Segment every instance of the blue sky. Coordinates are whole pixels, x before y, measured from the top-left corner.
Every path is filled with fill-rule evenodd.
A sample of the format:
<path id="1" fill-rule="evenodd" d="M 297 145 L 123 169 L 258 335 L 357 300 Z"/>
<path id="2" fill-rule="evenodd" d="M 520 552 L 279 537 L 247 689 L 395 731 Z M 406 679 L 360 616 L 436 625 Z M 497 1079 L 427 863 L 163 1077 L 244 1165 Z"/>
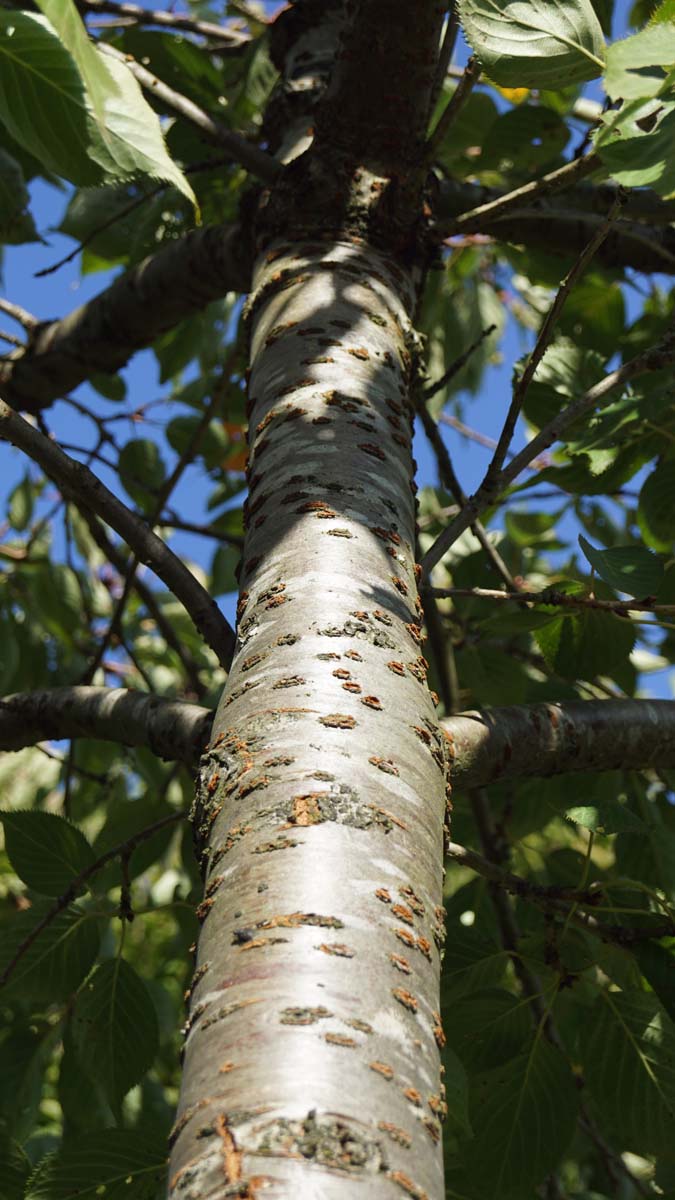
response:
<path id="1" fill-rule="evenodd" d="M 39 181 L 31 187 L 33 215 L 45 243 L 7 248 L 3 264 L 3 294 L 43 319 L 62 316 L 106 287 L 113 273 L 99 272 L 80 278 L 77 258 L 49 276 L 36 277 L 36 273 L 66 255 L 74 246 L 73 240 L 55 232 L 67 203 L 68 195 Z M 479 397 L 459 397 L 466 407 L 466 421 L 480 432 L 494 436 L 510 395 L 512 364 L 528 347 L 528 337 L 510 315 L 500 349 L 501 361 L 488 368 Z M 127 401 L 119 406 L 120 412 L 169 395 L 169 387 L 160 387 L 156 359 L 150 350 L 137 355 L 122 373 L 127 383 Z M 466 492 L 471 492 L 480 481 L 489 460 L 489 451 L 447 428 L 443 430 Z M 90 446 L 95 432 L 90 423 L 63 402 L 56 402 L 45 415 L 60 441 L 84 447 Z M 196 469 L 187 471 L 170 504 L 187 520 L 200 522 L 207 519 L 204 504 L 207 489 Z M 209 568 L 215 547 L 213 541 L 182 532 L 174 534 L 171 545 L 185 558 Z M 17 451 L 0 442 L 0 493 L 4 498 L 25 471 L 25 460 Z M 435 465 L 424 437 L 416 436 L 415 455 L 419 467 L 418 481 L 421 486 L 436 481 Z M 152 423 L 137 424 L 131 417 L 117 426 L 121 442 L 140 436 L 155 436 Z M 73 394 L 96 411 L 109 414 L 112 406 L 85 385 Z M 648 683 L 652 695 L 671 696 L 668 680 L 654 675 Z M 636 315 L 640 306 L 633 289 L 626 289 L 626 301 L 631 315 Z M 627 5 L 618 4 L 619 16 L 614 35 L 624 34 Z M 109 486 L 116 487 L 116 476 L 100 465 L 95 469 Z M 221 597 L 221 606 L 228 616 L 233 618 L 234 597 Z M 468 55 L 467 48 L 460 43 L 454 60 L 462 63 Z M 601 99 L 599 85 L 590 84 L 586 94 Z M 170 411 L 162 406 L 152 414 L 159 420 Z M 163 6 L 174 10 L 189 8 L 183 3 Z M 1 324 L 10 329 L 13 323 L 3 315 Z M 163 7 L 159 4 L 144 0 L 144 7 Z M 517 437 L 521 444 L 525 432 L 520 430 Z"/>

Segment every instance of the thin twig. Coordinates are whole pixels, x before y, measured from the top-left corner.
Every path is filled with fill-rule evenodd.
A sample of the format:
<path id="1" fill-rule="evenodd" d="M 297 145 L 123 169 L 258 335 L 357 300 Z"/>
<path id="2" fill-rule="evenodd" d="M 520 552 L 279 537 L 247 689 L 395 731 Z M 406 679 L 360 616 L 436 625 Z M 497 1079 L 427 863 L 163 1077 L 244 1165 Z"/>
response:
<path id="1" fill-rule="evenodd" d="M 454 50 L 459 29 L 459 21 L 456 3 L 452 0 L 437 63 L 436 72 L 430 98 L 430 112 L 433 113 L 437 100 L 441 93 L 445 79 L 449 72 L 449 68 Z M 461 79 L 464 73 L 461 68 L 459 74 Z"/>
<path id="2" fill-rule="evenodd" d="M 647 600 L 604 600 L 594 597 L 562 592 L 552 588 L 537 592 L 522 590 L 508 592 L 478 587 L 472 588 L 423 588 L 422 592 L 427 591 L 438 598 L 464 597 L 474 599 L 483 599 L 500 602 L 531 603 L 540 606 L 551 606 L 575 609 L 585 608 L 615 613 L 622 616 L 627 616 L 633 611 L 670 615 L 675 614 L 675 604 L 661 604 Z"/>
<path id="3" fill-rule="evenodd" d="M 134 579 L 134 588 L 140 600 L 155 623 L 157 630 L 177 656 L 185 672 L 187 682 L 197 698 L 202 698 L 206 690 L 199 677 L 199 667 L 181 639 L 177 634 L 171 622 L 165 615 L 152 589 L 136 575 Z M 122 554 L 110 539 L 102 522 L 92 513 L 85 509 L 82 514 L 94 541 L 110 563 L 121 576 L 125 575 L 127 563 Z M 103 663 L 104 670 L 109 670 L 108 665 Z"/>
<path id="4" fill-rule="evenodd" d="M 542 886 L 507 871 L 493 861 L 457 843 L 449 842 L 446 846 L 446 853 L 460 865 L 468 867 L 502 889 L 540 907 L 545 911 L 559 912 L 571 921 L 603 940 L 624 946 L 638 941 L 671 936 L 675 933 L 675 924 L 668 916 L 660 922 L 644 927 L 605 924 L 586 910 L 590 906 L 601 912 L 598 902 L 601 897 L 598 891 L 562 888 L 556 885 Z"/>
<path id="5" fill-rule="evenodd" d="M 223 42 L 229 41 L 236 45 L 244 45 L 251 41 L 250 36 L 234 28 L 196 19 L 186 14 L 162 11 L 149 10 L 138 5 L 117 0 L 77 0 L 78 8 L 85 13 L 107 13 L 124 18 L 131 18 L 139 26 L 159 26 L 173 30 L 193 33 Z"/>
<path id="6" fill-rule="evenodd" d="M 564 1053 L 564 1048 L 549 1005 L 545 1003 L 542 983 L 519 951 L 520 932 L 516 919 L 513 904 L 507 892 L 494 881 L 488 887 L 499 926 L 502 944 L 509 954 L 524 995 L 528 997 L 535 1026 L 544 1030 L 548 1039 Z M 484 850 L 490 861 L 489 865 L 497 865 L 505 858 L 505 848 L 494 822 L 487 794 L 484 790 L 478 789 L 471 793 L 472 807 Z M 584 1104 L 580 1108 L 579 1126 L 599 1149 L 611 1178 L 625 1176 L 643 1196 L 648 1194 L 648 1189 L 634 1176 L 621 1157 L 603 1138 Z"/>
<path id="7" fill-rule="evenodd" d="M 20 306 L 4 298 L 0 298 L 0 309 L 19 323 L 28 331 L 35 329 L 40 323 L 39 319 L 29 312 Z"/>
<path id="8" fill-rule="evenodd" d="M 434 158 L 447 133 L 464 105 L 481 75 L 482 69 L 476 57 L 472 55 L 469 59 L 455 90 L 449 100 L 427 142 L 426 153 L 429 160 Z"/>
<path id="9" fill-rule="evenodd" d="M 241 135 L 221 124 L 187 97 L 167 85 L 129 55 L 122 53 L 106 43 L 99 42 L 98 47 L 104 53 L 125 64 L 143 88 L 196 127 L 210 140 L 228 150 L 234 159 L 247 169 L 251 174 L 267 183 L 274 181 L 282 170 L 281 164 Z"/>
<path id="10" fill-rule="evenodd" d="M 485 478 L 486 486 L 497 476 L 503 465 L 531 382 L 550 344 L 558 319 L 573 288 L 606 238 L 622 207 L 624 193 L 620 190 L 608 215 L 565 276 L 560 285 L 541 326 L 531 353 L 520 377 L 515 384 L 509 409 L 492 459 L 488 467 Z"/>
<path id="11" fill-rule="evenodd" d="M 660 343 L 630 360 L 606 376 L 560 412 L 487 484 L 484 480 L 461 512 L 439 536 L 422 560 L 422 569 L 428 574 L 449 548 L 485 508 L 491 506 L 508 485 L 537 457 L 557 440 L 569 425 L 595 408 L 604 405 L 616 388 L 647 372 L 664 368 L 675 362 L 675 333 L 668 333 Z"/>
<path id="12" fill-rule="evenodd" d="M 418 410 L 423 427 L 436 456 L 441 483 L 446 487 L 461 510 L 468 500 L 460 484 L 447 448 L 444 443 L 437 425 L 425 405 L 421 404 Z M 469 527 L 481 546 L 488 560 L 509 589 L 515 589 L 515 582 L 507 566 L 496 548 L 492 544 L 480 520 L 476 519 Z"/>
<path id="13" fill-rule="evenodd" d="M 215 410 L 222 398 L 223 383 L 229 379 L 229 369 L 236 354 L 236 348 L 228 357 L 228 362 L 224 365 L 220 383 L 214 386 L 211 396 L 198 423 L 188 441 L 173 470 L 158 490 L 152 512 L 148 515 L 148 527 L 152 532 L 166 503 L 186 468 L 192 460 L 211 421 Z M 101 640 L 95 656 L 84 673 L 80 682 L 86 684 L 91 682 L 105 654 L 113 636 L 120 631 L 123 614 L 131 592 L 140 560 L 136 552 L 127 567 L 123 589 L 104 635 Z"/>
<path id="14" fill-rule="evenodd" d="M 454 429 L 462 436 L 488 449 L 494 450 L 497 445 L 497 440 L 469 427 L 453 415 L 442 412 L 439 416 L 439 422 L 447 425 Z M 538 471 L 549 465 L 545 457 L 540 460 L 535 459 L 527 468 L 531 470 Z M 556 496 L 560 494 L 560 489 L 556 489 Z M 537 493 L 538 497 L 543 494 Z"/>
<path id="15" fill-rule="evenodd" d="M 222 666 L 228 670 L 235 644 L 234 632 L 214 601 L 177 555 L 124 504 L 83 464 L 69 457 L 53 442 L 42 434 L 0 399 L 0 439 L 9 441 L 38 463 L 64 494 L 79 507 L 88 508 L 99 516 L 124 539 L 141 561 L 147 563 L 185 607 L 200 633 L 215 652 Z"/>
<path id="16" fill-rule="evenodd" d="M 0 330 L 0 339 L 18 348 L 25 349 L 25 343 L 17 336 L 5 330 Z"/>
<path id="17" fill-rule="evenodd" d="M 81 240 L 71 252 L 53 264 L 34 273 L 34 279 L 50 275 L 71 261 L 88 245 L 103 232 L 122 219 L 146 202 L 154 198 L 172 185 L 165 183 L 161 183 L 149 191 L 133 199 L 129 203 L 93 229 Z M 183 173 L 187 175 L 217 168 L 232 162 L 231 154 L 224 158 L 215 158 L 192 164 L 183 167 Z"/>
<path id="18" fill-rule="evenodd" d="M 109 861 L 115 857 L 130 854 L 137 845 L 145 841 L 166 826 L 184 818 L 185 813 L 177 812 L 160 820 L 104 853 L 96 861 L 75 877 L 64 893 L 58 897 L 54 904 L 20 944 L 12 958 L 0 975 L 0 988 L 6 984 L 14 970 L 26 952 L 44 930 L 77 896 L 81 887 Z"/>
<path id="19" fill-rule="evenodd" d="M 593 152 L 584 157 L 574 160 L 536 180 L 531 181 L 507 193 L 455 217 L 450 227 L 445 229 L 444 236 L 448 237 L 458 233 L 480 232 L 486 220 L 492 222 L 507 215 L 520 207 L 526 201 L 538 200 L 575 183 L 601 168 L 602 164 L 598 154 Z"/>
<path id="20" fill-rule="evenodd" d="M 460 371 L 486 338 L 498 329 L 494 323 L 489 326 L 484 329 L 476 340 L 460 355 L 454 360 L 439 379 L 423 389 L 422 396 L 426 402 L 445 387 Z"/>

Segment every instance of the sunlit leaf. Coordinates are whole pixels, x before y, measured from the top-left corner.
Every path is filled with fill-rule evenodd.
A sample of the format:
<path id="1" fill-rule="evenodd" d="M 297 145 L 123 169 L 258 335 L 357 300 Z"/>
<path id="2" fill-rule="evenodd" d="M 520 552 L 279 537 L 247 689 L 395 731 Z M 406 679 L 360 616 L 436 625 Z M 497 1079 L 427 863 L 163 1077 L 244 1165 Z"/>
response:
<path id="1" fill-rule="evenodd" d="M 557 88 L 596 77 L 603 70 L 605 46 L 601 28 L 590 0 L 562 0 L 554 5 L 542 0 L 459 0 L 460 17 L 468 42 L 493 80 L 501 86 L 516 87 Z"/>

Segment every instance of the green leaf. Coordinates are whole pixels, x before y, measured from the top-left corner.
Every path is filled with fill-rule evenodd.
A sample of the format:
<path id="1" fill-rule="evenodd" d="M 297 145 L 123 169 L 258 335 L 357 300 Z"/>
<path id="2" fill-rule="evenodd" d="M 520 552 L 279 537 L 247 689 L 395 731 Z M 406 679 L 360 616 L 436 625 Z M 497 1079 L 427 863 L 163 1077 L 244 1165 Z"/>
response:
<path id="1" fill-rule="evenodd" d="M 98 123 L 104 126 L 105 118 L 105 106 L 110 90 L 110 79 L 104 63 L 90 40 L 81 18 L 72 0 L 37 0 L 38 6 L 77 65 Z"/>
<path id="2" fill-rule="evenodd" d="M 72 1022 L 69 1021 L 64 1031 L 63 1050 L 59 1070 L 58 1096 L 69 1131 L 78 1133 L 91 1129 L 100 1129 L 115 1125 L 114 1113 L 106 1100 L 100 1083 L 96 1075 L 88 1075 L 84 1068 L 74 1040 Z"/>
<path id="3" fill-rule="evenodd" d="M 666 942 L 645 941 L 636 943 L 633 949 L 633 954 L 643 975 L 655 992 L 672 1021 L 675 1021 L 675 942 L 671 938 Z"/>
<path id="4" fill-rule="evenodd" d="M 213 420 L 200 434 L 195 455 L 202 457 L 209 470 L 222 467 L 230 445 L 228 435 L 221 421 Z M 196 415 L 185 415 L 174 418 L 167 427 L 166 434 L 168 442 L 176 452 L 181 455 L 187 451 L 201 423 L 201 417 Z"/>
<path id="5" fill-rule="evenodd" d="M 451 1004 L 445 1017 L 452 1034 L 452 1044 L 460 1058 L 472 1072 L 490 1069 L 503 1063 L 521 1053 L 532 1030 L 532 1020 L 528 1002 L 514 996 L 505 990 L 496 988 L 475 991 Z"/>
<path id="6" fill-rule="evenodd" d="M 559 337 L 549 348 L 544 358 L 537 367 L 534 377 L 528 389 L 524 407 L 525 417 L 539 429 L 559 413 L 563 404 L 580 396 L 604 375 L 604 357 L 596 350 L 588 349 L 566 337 Z M 523 359 L 515 366 L 519 376 L 527 359 Z"/>
<path id="7" fill-rule="evenodd" d="M 28 211 L 29 197 L 21 167 L 14 157 L 0 149 L 0 241 L 6 244 L 18 244 L 41 241 L 32 217 Z"/>
<path id="8" fill-rule="evenodd" d="M 668 72 L 675 63 L 675 25 L 664 23 L 641 31 L 635 35 L 609 45 L 606 55 L 607 66 L 604 81 L 605 90 L 611 99 L 627 101 L 635 98 L 657 96 L 667 84 Z"/>
<path id="9" fill-rule="evenodd" d="M 661 888 L 671 900 L 675 900 L 675 831 L 659 822 L 648 826 L 648 836 L 644 838 L 625 837 L 621 836 L 617 839 L 616 853 L 616 865 L 619 872 L 626 876 Z"/>
<path id="10" fill-rule="evenodd" d="M 445 1098 L 447 1106 L 447 1120 L 452 1134 L 462 1137 L 471 1136 L 472 1131 L 469 1116 L 469 1092 L 466 1071 L 460 1059 L 451 1047 L 446 1045 L 443 1050 L 442 1059 L 445 1070 L 444 1078 L 445 1092 Z"/>
<path id="11" fill-rule="evenodd" d="M 549 667 L 564 679 L 589 679 L 599 674 L 610 672 L 627 661 L 635 642 L 635 631 L 631 622 L 612 613 L 586 609 L 556 617 L 534 631 L 534 637 Z"/>
<path id="12" fill-rule="evenodd" d="M 42 1095 L 44 1075 L 49 1057 L 49 1048 L 44 1030 L 38 1032 L 34 1024 L 28 1026 L 18 1020 L 13 1023 L 4 1019 L 4 1037 L 0 1045 L 0 1123 L 5 1130 L 22 1143 L 35 1124 Z"/>
<path id="13" fill-rule="evenodd" d="M 578 540 L 584 554 L 599 576 L 611 587 L 618 591 L 639 599 L 657 594 L 663 574 L 663 564 L 653 553 L 644 547 L 634 546 L 620 546 L 600 550 L 590 544 L 584 536 L 580 534 Z"/>
<path id="14" fill-rule="evenodd" d="M 573 807 L 566 809 L 564 815 L 571 821 L 593 832 L 604 834 L 625 833 L 647 833 L 647 826 L 640 818 L 618 800 L 606 799 L 595 804 Z"/>
<path id="15" fill-rule="evenodd" d="M 603 71 L 605 46 L 601 27 L 590 0 L 559 0 L 555 5 L 545 0 L 459 0 L 459 14 L 467 40 L 491 78 L 501 86 L 547 88 L 554 89 L 594 78 Z"/>
<path id="16" fill-rule="evenodd" d="M 96 922 L 83 910 L 76 906 L 71 906 L 56 915 L 37 935 L 17 962 L 5 987 L 7 994 L 20 995 L 23 1000 L 35 999 L 49 1004 L 56 1003 L 68 997 L 79 985 L 88 972 L 98 951 L 99 936 Z M 45 899 L 33 903 L 29 909 L 20 912 L 5 922 L 0 947 L 0 973 L 10 966 L 21 946 L 51 910 L 52 904 Z"/>
<path id="17" fill-rule="evenodd" d="M 101 134 L 101 147 L 92 146 L 92 155 L 111 176 L 130 177 L 140 174 L 171 183 L 197 207 L 196 197 L 185 176 L 168 155 L 157 115 L 144 98 L 140 86 L 125 64 L 103 54 L 91 43 L 73 0 L 38 0 L 39 5 L 76 63 L 85 85 L 87 94 Z"/>
<path id="18" fill-rule="evenodd" d="M 19 1144 L 4 1134 L 0 1134 L 0 1200 L 24 1200 L 25 1185 L 31 1170 L 30 1162 Z"/>
<path id="19" fill-rule="evenodd" d="M 96 857 L 121 844 L 145 829 L 171 815 L 172 809 L 165 803 L 144 797 L 138 799 L 119 801 L 112 807 L 103 826 L 95 838 L 93 846 Z M 132 880 L 154 863 L 164 854 L 174 834 L 174 825 L 168 825 L 151 836 L 141 841 L 129 858 L 126 867 L 128 878 Z M 104 867 L 92 880 L 92 889 L 99 894 L 121 885 L 121 868 L 118 860 Z"/>
<path id="20" fill-rule="evenodd" d="M 658 464 L 645 481 L 641 489 L 638 504 L 638 523 L 645 539 L 658 550 L 669 550 L 675 538 L 675 459 L 670 459 Z"/>
<path id="21" fill-rule="evenodd" d="M 125 64 L 105 57 L 89 44 L 71 0 L 43 0 L 43 5 L 56 20 L 61 38 L 46 17 L 17 11 L 0 11 L 0 109 L 0 117 L 14 138 L 51 171 L 83 186 L 99 183 L 104 175 L 119 179 L 130 179 L 141 175 L 172 184 L 197 206 L 193 190 L 166 150 L 158 117 L 142 96 L 140 87 Z"/>
<path id="22" fill-rule="evenodd" d="M 198 213 L 197 201 L 193 190 L 186 177 L 169 155 L 164 141 L 158 116 L 144 99 L 140 86 L 125 63 L 106 56 L 105 65 L 114 83 L 105 104 L 105 139 L 94 145 L 91 152 L 109 176 L 130 179 L 140 175 L 167 182 L 188 198 Z"/>
<path id="23" fill-rule="evenodd" d="M 470 1115 L 475 1138 L 463 1144 L 459 1158 L 470 1194 L 484 1197 L 488 1195 L 513 1198 L 525 1196 L 554 1168 L 573 1136 L 579 1101 L 579 1094 L 572 1071 L 563 1055 L 540 1034 L 527 1052 L 473 1078 L 470 1090 Z"/>
<path id="24" fill-rule="evenodd" d="M 503 980 L 508 961 L 505 952 L 497 944 L 480 937 L 474 932 L 460 926 L 454 929 L 446 944 L 443 963 L 442 984 L 442 999 L 444 1006 L 451 1003 L 452 999 L 478 988 L 487 988 L 497 985 Z"/>
<path id="25" fill-rule="evenodd" d="M 595 144 L 604 164 L 616 181 L 627 187 L 650 186 L 661 195 L 668 197 L 675 193 L 675 157 L 670 153 L 675 137 L 675 101 L 658 98 L 650 101 L 631 100 L 616 113 L 607 114 L 595 137 Z"/>
<path id="26" fill-rule="evenodd" d="M 124 400 L 126 396 L 126 384 L 123 378 L 119 375 L 115 374 L 93 373 L 88 377 L 88 383 L 101 395 L 107 399 L 114 402 L 120 402 Z"/>
<path id="27" fill-rule="evenodd" d="M 18 810 L 11 812 L 0 812 L 0 820 L 4 826 L 6 850 L 14 870 L 27 885 L 43 895 L 59 896 L 66 890 L 79 874 L 94 862 L 94 853 L 89 843 L 79 829 L 57 814 L 33 810 Z"/>
<path id="28" fill-rule="evenodd" d="M 82 79 L 71 56 L 63 46 L 48 21 L 43 16 L 4 9 L 0 11 L 0 118 L 12 136 L 48 169 L 78 184 L 93 184 L 100 180 L 101 172 L 88 156 L 92 133 L 92 120 L 88 112 Z"/>
<path id="29" fill-rule="evenodd" d="M 560 511 L 552 513 L 521 511 L 516 510 L 505 513 L 505 524 L 508 534 L 518 546 L 549 545 L 554 538 L 551 532 L 561 515 Z"/>
<path id="30" fill-rule="evenodd" d="M 135 1130 L 110 1129 L 100 1133 L 72 1140 L 58 1153 L 50 1156 L 40 1164 L 29 1182 L 24 1200 L 101 1200 L 155 1200 L 161 1193 L 166 1171 L 166 1146 L 153 1129 Z"/>
<path id="31" fill-rule="evenodd" d="M 605 992 L 597 1000 L 580 1031 L 584 1078 L 598 1107 L 603 1125 L 616 1132 L 626 1148 L 642 1155 L 671 1150 L 675 1115 L 675 1030 L 655 996 L 640 992 Z"/>
<path id="32" fill-rule="evenodd" d="M 149 439 L 131 439 L 122 449 L 119 456 L 119 471 L 120 479 L 126 491 L 135 502 L 146 511 L 150 511 L 156 507 L 158 490 L 164 481 L 166 472 L 157 444 Z"/>
<path id="33" fill-rule="evenodd" d="M 218 547 L 213 558 L 211 570 L 212 581 L 211 586 L 211 594 L 218 595 L 237 591 L 238 586 L 235 571 L 241 559 L 241 551 L 236 548 L 223 545 Z"/>
<path id="34" fill-rule="evenodd" d="M 122 958 L 101 963 L 78 996 L 72 1025 L 74 1041 L 85 1072 L 97 1080 L 113 1107 L 117 1106 L 128 1090 L 140 1080 L 153 1061 L 158 1047 L 158 1027 L 155 1009 L 146 987 L 132 967 Z"/>
<path id="35" fill-rule="evenodd" d="M 27 473 L 10 493 L 8 507 L 8 514 L 10 522 L 13 528 L 20 532 L 24 531 L 30 522 L 33 512 L 35 494 L 37 490 L 36 486 L 32 483 Z"/>

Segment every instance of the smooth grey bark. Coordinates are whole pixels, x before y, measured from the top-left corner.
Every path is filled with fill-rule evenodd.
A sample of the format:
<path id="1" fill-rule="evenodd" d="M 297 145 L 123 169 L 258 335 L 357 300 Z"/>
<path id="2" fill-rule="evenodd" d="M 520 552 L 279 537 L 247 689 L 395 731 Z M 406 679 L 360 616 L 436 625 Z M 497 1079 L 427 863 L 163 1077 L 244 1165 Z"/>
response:
<path id="1" fill-rule="evenodd" d="M 426 684 L 416 580 L 411 411 L 408 404 L 413 312 L 419 275 L 413 231 L 420 211 L 414 192 L 443 10 L 435 0 L 407 9 L 394 24 L 384 0 L 346 1 L 340 6 L 355 22 L 329 88 L 311 152 L 294 160 L 264 203 L 258 225 L 260 251 L 251 296 L 250 466 L 238 647 L 201 770 L 193 823 L 207 883 L 186 1034 L 184 1073 L 169 1173 L 172 1200 L 239 1195 L 331 1200 L 364 1194 L 377 1200 L 442 1200 L 443 1186 L 439 1120 L 445 1109 L 440 1075 L 439 948 L 442 938 L 442 838 L 445 804 L 445 747 Z M 407 173 L 404 188 L 391 187 L 396 153 Z M 302 4 L 302 14 L 321 18 L 321 4 Z M 392 71 L 397 79 L 396 105 L 390 105 Z"/>
<path id="2" fill-rule="evenodd" d="M 203 707 L 183 701 L 176 701 L 124 688 L 117 689 L 81 685 L 8 695 L 0 699 L 0 751 L 18 750 L 45 740 L 83 737 L 111 741 L 127 746 L 145 746 L 162 759 L 181 762 L 195 766 L 208 739 L 214 714 Z"/>
<path id="3" fill-rule="evenodd" d="M 553 703 L 530 706 L 511 706 L 460 714 L 442 722 L 449 749 L 453 786 L 464 788 L 481 787 L 501 780 L 551 776 L 575 771 L 644 770 L 651 767 L 670 768 L 675 766 L 675 702 L 647 700 L 627 701 L 614 700 Z"/>
<path id="4" fill-rule="evenodd" d="M 454 788 L 475 788 L 508 779 L 514 780 L 584 771 L 668 769 L 675 767 L 675 701 L 630 700 L 567 702 L 478 710 L 454 715 L 441 721 Z M 84 737 L 147 747 L 163 759 L 196 766 L 210 738 L 214 715 L 211 710 L 185 701 L 173 700 L 128 689 L 75 686 L 9 695 L 0 700 L 0 751 L 17 750 L 47 739 Z"/>
<path id="5" fill-rule="evenodd" d="M 252 355 L 252 472 L 238 649 L 202 771 L 196 825 L 207 871 L 197 971 L 192 991 L 182 1094 L 170 1172 L 172 1196 L 188 1200 L 216 1193 L 228 1160 L 246 1178 L 265 1179 L 269 1196 L 345 1197 L 345 1173 L 374 1197 L 392 1197 L 400 1175 L 429 1197 L 443 1196 L 438 1118 L 443 1106 L 439 1075 L 438 973 L 442 926 L 440 849 L 444 812 L 444 751 L 425 678 L 414 567 L 414 511 L 406 369 L 412 283 L 371 247 L 341 244 L 276 246 L 258 264 Z"/>

